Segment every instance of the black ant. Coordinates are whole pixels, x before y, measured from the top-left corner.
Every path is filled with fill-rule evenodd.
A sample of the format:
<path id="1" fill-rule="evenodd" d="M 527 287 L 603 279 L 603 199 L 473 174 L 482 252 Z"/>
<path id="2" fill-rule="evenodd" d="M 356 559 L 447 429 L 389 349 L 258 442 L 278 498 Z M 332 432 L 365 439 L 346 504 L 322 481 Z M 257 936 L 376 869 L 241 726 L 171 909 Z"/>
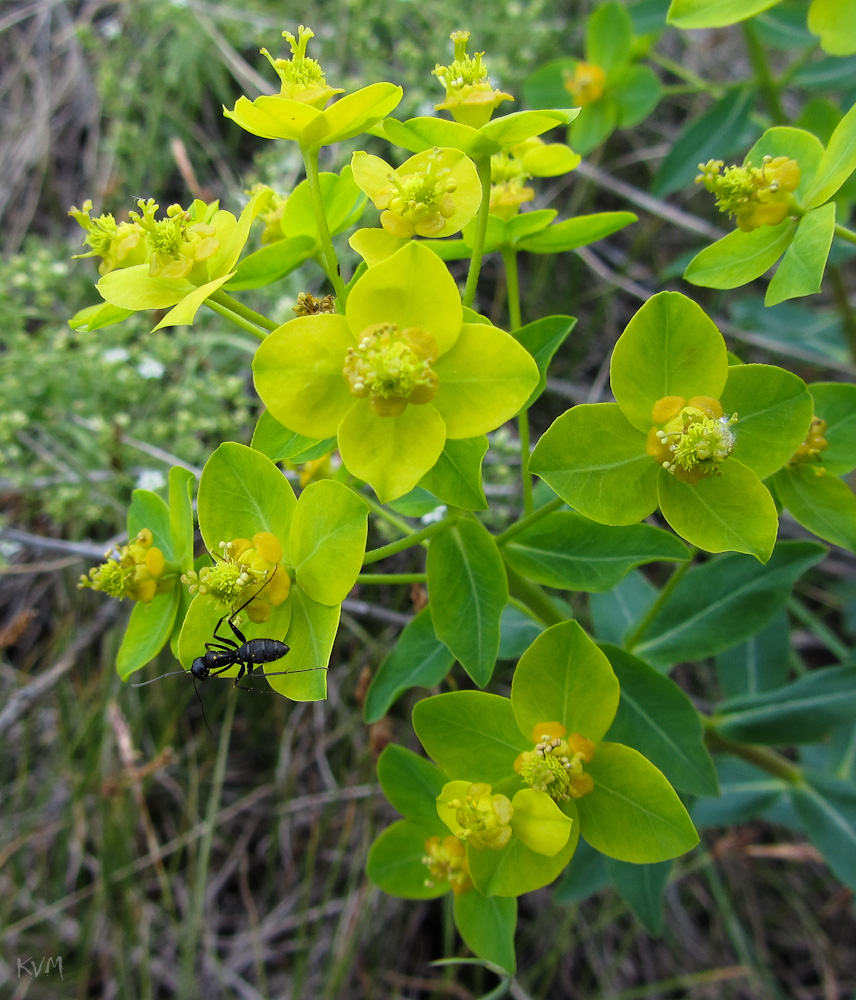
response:
<path id="1" fill-rule="evenodd" d="M 243 678 L 252 676 L 256 666 L 277 661 L 289 653 L 289 646 L 278 640 L 266 638 L 247 639 L 235 624 L 235 619 L 261 592 L 273 577 L 272 573 L 270 577 L 238 610 L 228 612 L 220 618 L 214 629 L 211 642 L 206 643 L 206 652 L 194 660 L 189 672 L 194 680 L 205 680 L 235 666 L 239 667 L 234 686 L 244 690 L 257 692 L 261 689 L 244 686 L 240 682 Z M 220 629 L 226 621 L 239 642 L 220 634 Z M 173 674 L 185 673 L 185 671 L 174 671 L 135 685 L 139 687 Z M 280 671 L 265 675 L 270 676 L 302 671 Z"/>

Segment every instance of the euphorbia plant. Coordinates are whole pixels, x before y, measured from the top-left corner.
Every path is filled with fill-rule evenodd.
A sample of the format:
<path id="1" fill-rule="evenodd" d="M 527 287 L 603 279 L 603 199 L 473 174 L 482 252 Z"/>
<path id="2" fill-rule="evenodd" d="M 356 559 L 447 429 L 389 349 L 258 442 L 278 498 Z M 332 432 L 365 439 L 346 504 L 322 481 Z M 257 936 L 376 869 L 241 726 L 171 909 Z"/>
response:
<path id="1" fill-rule="evenodd" d="M 761 693 L 732 684 L 702 712 L 667 674 L 674 666 L 733 651 L 779 615 L 795 583 L 826 551 L 813 542 L 777 542 L 781 504 L 819 537 L 853 548 L 856 502 L 841 477 L 856 465 L 851 386 L 812 385 L 780 367 L 740 363 L 702 307 L 677 291 L 654 294 L 635 314 L 613 348 L 610 373 L 615 402 L 585 402 L 560 415 L 531 449 L 528 413 L 546 388 L 550 363 L 576 324 L 570 314 L 525 317 L 517 255 L 562 253 L 606 237 L 637 221 L 628 211 L 561 219 L 549 208 L 530 209 L 529 179 L 570 173 L 580 159 L 567 145 L 539 139 L 576 118 L 576 108 L 493 114 L 512 98 L 491 83 L 483 54 L 467 55 L 467 32 L 454 32 L 454 59 L 434 72 L 445 88 L 435 116 L 393 120 L 401 89 L 379 82 L 342 97 L 306 49 L 312 32 L 300 27 L 287 60 L 267 56 L 281 80 L 280 94 L 239 100 L 227 116 L 258 137 L 298 143 L 308 175 L 290 194 L 255 189 L 240 218 L 198 201 L 158 218 L 151 200 L 128 223 L 75 210 L 103 272 L 98 288 L 108 304 L 78 320 L 104 326 L 136 310 L 172 307 L 160 326 L 192 321 L 202 303 L 260 342 L 251 367 L 263 412 L 251 443 L 223 442 L 201 473 L 196 510 L 204 550 L 194 561 L 189 472 L 172 470 L 168 505 L 148 490 L 135 493 L 128 520 L 128 542 L 82 584 L 136 602 L 117 665 L 124 679 L 169 645 L 186 669 L 203 653 L 218 622 L 231 621 L 250 639 L 284 640 L 291 649 L 270 672 L 272 689 L 294 700 L 322 700 L 342 603 L 353 586 L 427 584 L 427 601 L 377 668 L 365 700 L 366 721 L 378 721 L 409 688 L 450 688 L 416 703 L 413 728 L 436 765 L 398 746 L 379 758 L 380 785 L 404 818 L 381 834 L 370 852 L 368 874 L 382 889 L 413 900 L 453 893 L 454 920 L 469 949 L 504 975 L 513 975 L 516 896 L 574 876 L 579 837 L 605 859 L 617 890 L 624 893 L 635 866 L 669 861 L 692 849 L 698 838 L 680 793 L 715 801 L 718 765 L 735 757 L 771 776 L 843 880 L 856 885 L 852 860 L 835 849 L 833 832 L 852 821 L 852 793 L 838 775 L 817 775 L 773 748 L 826 737 L 852 717 L 854 667 L 823 667 L 792 683 L 780 671 Z M 728 280 L 748 274 L 735 246 L 790 247 L 781 268 L 808 242 L 825 262 L 835 194 L 854 167 L 851 111 L 824 150 L 810 133 L 785 127 L 767 131 L 742 167 L 707 164 L 703 179 L 741 228 L 695 259 L 689 277 L 726 250 Z M 607 61 L 615 108 L 627 79 L 641 80 L 623 10 L 608 3 L 593 20 L 588 47 Z M 516 426 L 521 500 L 491 507 L 481 476 L 492 433 L 513 420 Z M 306 289 L 274 318 L 258 313 L 230 293 L 268 285 L 314 260 L 330 287 Z M 355 151 L 339 173 L 318 173 L 318 150 L 366 132 L 414 155 Z M 499 253 L 505 280 L 505 317 L 477 298 L 483 256 Z M 334 238 L 347 239 L 364 259 L 354 276 L 343 274 Z M 239 260 L 256 216 L 264 225 L 262 248 Z M 470 258 L 463 294 L 446 262 Z M 384 532 L 366 552 L 368 511 Z M 366 195 L 377 211 L 359 230 Z M 395 574 L 369 571 L 398 556 Z M 624 27 L 613 39 L 601 31 L 610 22 Z M 285 462 L 299 495 L 276 464 Z M 637 567 L 663 564 L 646 578 Z"/>

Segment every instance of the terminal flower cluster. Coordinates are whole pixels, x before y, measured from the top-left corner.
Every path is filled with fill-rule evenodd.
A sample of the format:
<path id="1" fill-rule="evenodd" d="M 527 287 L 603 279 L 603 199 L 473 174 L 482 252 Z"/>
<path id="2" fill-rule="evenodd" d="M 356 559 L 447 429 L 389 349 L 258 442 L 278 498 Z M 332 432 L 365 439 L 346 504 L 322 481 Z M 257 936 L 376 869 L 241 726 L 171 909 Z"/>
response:
<path id="1" fill-rule="evenodd" d="M 87 253 L 75 255 L 74 259 L 100 256 L 99 273 L 104 275 L 117 268 L 129 267 L 147 262 L 149 253 L 143 228 L 136 222 L 117 222 L 113 215 L 108 213 L 93 218 L 91 212 L 93 205 L 92 200 L 86 199 L 81 210 L 73 206 L 67 213 L 74 218 L 87 233 L 83 243 L 91 248 Z"/>
<path id="2" fill-rule="evenodd" d="M 470 31 L 457 30 L 450 35 L 454 45 L 454 60 L 447 66 L 437 65 L 432 72 L 446 87 L 446 96 L 443 102 L 435 105 L 435 110 L 448 110 L 455 121 L 477 128 L 487 123 L 501 102 L 514 100 L 513 96 L 493 88 L 488 77 L 488 72 L 483 60 L 484 53 L 477 53 L 471 57 L 466 52 Z"/>
<path id="3" fill-rule="evenodd" d="M 559 722 L 537 723 L 533 730 L 534 750 L 522 752 L 515 761 L 514 768 L 531 788 L 545 792 L 556 801 L 566 801 L 571 798 L 578 799 L 594 790 L 594 782 L 590 774 L 584 771 L 584 765 L 594 759 L 595 743 L 576 732 L 567 737 L 567 728 Z"/>
<path id="4" fill-rule="evenodd" d="M 821 463 L 822 453 L 828 449 L 829 445 L 825 436 L 827 432 L 827 424 L 825 420 L 815 416 L 812 421 L 805 439 L 798 448 L 786 465 L 790 467 L 798 465 Z M 824 470 L 820 466 L 816 471 L 820 475 Z"/>
<path id="5" fill-rule="evenodd" d="M 581 107 L 594 103 L 601 98 L 604 92 L 606 73 L 601 67 L 595 64 L 579 61 L 571 72 L 568 68 L 563 73 L 564 86 L 570 94 L 575 105 Z"/>
<path id="6" fill-rule="evenodd" d="M 155 545 L 152 533 L 148 528 L 144 528 L 124 545 L 115 547 L 115 557 L 112 550 L 105 553 L 106 562 L 90 569 L 89 574 L 80 576 L 78 587 L 101 591 L 120 600 L 127 598 L 145 603 L 150 602 L 156 595 L 171 590 L 175 583 L 175 572 L 167 565 L 162 550 Z"/>
<path id="7" fill-rule="evenodd" d="M 693 484 L 706 477 L 720 474 L 720 466 L 733 452 L 736 442 L 736 434 L 732 427 L 738 420 L 737 414 L 726 416 L 719 400 L 705 396 L 694 396 L 688 402 L 681 396 L 670 396 L 659 399 L 652 409 L 652 421 L 661 425 L 650 429 L 646 446 L 647 452 L 659 462 L 665 470 L 683 482 Z"/>
<path id="8" fill-rule="evenodd" d="M 315 36 L 312 30 L 300 24 L 297 39 L 291 32 L 284 30 L 281 35 L 288 40 L 291 50 L 291 56 L 287 59 L 274 59 L 265 47 L 260 50 L 270 63 L 281 80 L 280 97 L 302 103 L 321 111 L 333 96 L 344 92 L 342 88 L 333 88 L 327 85 L 325 74 L 318 62 L 306 55 L 307 42 Z"/>
<path id="9" fill-rule="evenodd" d="M 452 835 L 442 837 L 435 835 L 428 838 L 425 843 L 425 855 L 421 860 L 428 870 L 429 875 L 424 882 L 425 888 L 433 888 L 437 883 L 448 882 L 456 896 L 464 894 L 474 888 L 469 873 L 465 847 L 460 839 Z"/>
<path id="10" fill-rule="evenodd" d="M 699 164 L 700 173 L 695 181 L 704 185 L 707 190 L 716 195 L 717 209 L 734 217 L 740 230 L 748 232 L 765 225 L 774 226 L 779 224 L 792 212 L 794 205 L 793 193 L 799 185 L 801 174 L 798 162 L 786 156 L 773 157 L 768 155 L 763 157 L 761 167 L 753 167 L 749 164 L 725 166 L 723 160 L 710 160 L 705 164 Z"/>

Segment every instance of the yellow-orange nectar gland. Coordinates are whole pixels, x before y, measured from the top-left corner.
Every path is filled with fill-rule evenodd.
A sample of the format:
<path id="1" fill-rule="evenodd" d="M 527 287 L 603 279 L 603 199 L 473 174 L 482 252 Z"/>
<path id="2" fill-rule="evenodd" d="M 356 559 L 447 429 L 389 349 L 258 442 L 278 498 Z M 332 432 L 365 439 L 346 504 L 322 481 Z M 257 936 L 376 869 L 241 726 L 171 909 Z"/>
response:
<path id="1" fill-rule="evenodd" d="M 541 731 L 533 750 L 521 753 L 515 762 L 515 769 L 529 786 L 536 790 L 544 792 L 557 802 L 580 798 L 594 790 L 594 782 L 590 774 L 585 772 L 583 765 L 593 759 L 595 752 L 595 743 L 575 732 L 564 739 L 565 727 L 557 723 L 545 723 L 534 726 L 533 733 Z"/>
<path id="2" fill-rule="evenodd" d="M 725 167 L 723 160 L 711 160 L 698 166 L 701 173 L 694 179 L 716 195 L 716 204 L 719 210 L 735 217 L 738 227 L 744 231 L 751 231 L 763 225 L 778 225 L 791 213 L 792 197 L 800 182 L 801 171 L 797 161 L 785 156 L 772 157 L 768 155 L 763 158 L 762 167 L 756 168 L 750 165 Z"/>
<path id="3" fill-rule="evenodd" d="M 137 203 L 142 213 L 130 212 L 128 216 L 146 232 L 146 241 L 149 252 L 149 276 L 167 279 L 188 278 L 196 262 L 203 262 L 213 256 L 221 247 L 214 227 L 205 223 L 194 223 L 191 216 L 177 203 L 166 208 L 166 218 L 158 220 L 154 217 L 160 206 L 151 199 L 144 201 L 140 199 Z"/>
<path id="4" fill-rule="evenodd" d="M 433 888 L 437 882 L 448 881 L 455 895 L 460 895 L 470 890 L 473 886 L 468 869 L 465 846 L 462 841 L 451 835 L 441 838 L 437 836 L 429 837 L 425 843 L 426 853 L 421 862 L 428 868 L 429 876 L 423 883 L 428 888 Z"/>
<path id="5" fill-rule="evenodd" d="M 582 107 L 595 102 L 603 95 L 606 75 L 604 70 L 599 65 L 582 62 L 578 62 L 572 75 L 567 69 L 564 74 L 564 85 L 571 95 L 576 106 Z"/>
<path id="6" fill-rule="evenodd" d="M 652 409 L 652 420 L 663 427 L 652 427 L 648 434 L 646 450 L 663 468 L 682 482 L 695 485 L 702 479 L 719 474 L 719 466 L 732 452 L 736 444 L 736 435 L 731 426 L 738 421 L 737 413 L 726 417 L 719 401 L 711 397 L 697 396 L 687 401 L 678 395 L 659 399 Z"/>
<path id="7" fill-rule="evenodd" d="M 450 808 L 456 810 L 455 818 L 459 828 L 455 832 L 457 837 L 475 848 L 500 849 L 508 843 L 512 835 L 510 823 L 513 813 L 511 801 L 503 794 L 492 794 L 490 785 L 483 783 L 476 783 L 469 786 L 465 799 L 450 800 L 445 804 Z"/>
<path id="8" fill-rule="evenodd" d="M 821 453 L 828 448 L 828 443 L 824 435 L 827 430 L 827 422 L 817 417 L 813 417 L 810 427 L 805 439 L 794 454 L 786 464 L 790 466 L 813 463 L 821 461 Z M 816 471 L 818 475 L 822 474 L 826 471 L 820 467 Z"/>
<path id="9" fill-rule="evenodd" d="M 341 88 L 335 89 L 328 86 L 324 72 L 317 61 L 306 56 L 306 49 L 309 39 L 314 38 L 314 32 L 301 24 L 298 29 L 298 37 L 287 31 L 282 31 L 282 36 L 288 40 L 292 53 L 289 59 L 274 59 L 265 47 L 260 50 L 271 64 L 281 81 L 280 97 L 304 103 L 318 110 L 322 110 L 332 96 L 344 92 Z"/>
<path id="10" fill-rule="evenodd" d="M 145 527 L 125 545 L 116 547 L 116 558 L 111 550 L 105 553 L 106 562 L 89 570 L 89 574 L 80 576 L 78 587 L 101 591 L 120 600 L 126 598 L 149 603 L 158 592 L 163 592 L 174 585 L 174 576 L 168 580 L 162 580 L 165 568 L 163 552 L 153 544 L 152 532 Z"/>
<path id="11" fill-rule="evenodd" d="M 437 356 L 436 344 L 432 335 L 424 329 L 413 327 L 400 331 L 396 324 L 380 323 L 366 328 L 360 335 L 357 347 L 349 347 L 343 373 L 354 396 L 369 399 L 372 408 L 378 416 L 399 416 L 409 403 L 419 405 L 428 403 L 435 397 L 438 386 L 438 377 L 431 367 Z"/>
<path id="12" fill-rule="evenodd" d="M 291 581 L 284 567 L 274 572 L 283 556 L 283 550 L 276 536 L 269 532 L 259 532 L 254 535 L 252 541 L 242 538 L 219 542 L 220 556 L 211 566 L 188 572 L 181 577 L 182 582 L 188 585 L 190 593 L 207 594 L 229 607 L 242 603 L 249 595 L 252 589 L 264 585 L 264 590 L 246 607 L 246 614 L 252 622 L 262 623 L 270 619 L 272 608 L 280 605 L 288 597 Z"/>
<path id="13" fill-rule="evenodd" d="M 400 239 L 408 239 L 415 235 L 426 237 L 435 236 L 443 230 L 446 222 L 456 211 L 453 196 L 457 184 L 449 176 L 450 170 L 439 165 L 439 150 L 435 147 L 428 159 L 428 164 L 425 170 L 404 174 L 390 173 L 389 178 L 390 186 L 382 191 L 376 203 L 378 208 L 384 209 L 379 219 L 384 229 Z"/>

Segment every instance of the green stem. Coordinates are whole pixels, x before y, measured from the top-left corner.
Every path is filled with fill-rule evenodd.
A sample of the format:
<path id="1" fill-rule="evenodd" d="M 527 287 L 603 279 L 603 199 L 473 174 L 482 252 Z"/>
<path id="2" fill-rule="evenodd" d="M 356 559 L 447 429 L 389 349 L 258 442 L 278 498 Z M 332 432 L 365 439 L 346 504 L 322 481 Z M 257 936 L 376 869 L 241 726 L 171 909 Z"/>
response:
<path id="1" fill-rule="evenodd" d="M 518 259 L 517 252 L 510 248 L 505 248 L 501 252 L 505 270 L 510 328 L 512 333 L 522 326 L 520 299 Z M 521 476 L 524 510 L 525 515 L 532 514 L 534 507 L 532 481 L 529 474 L 530 438 L 528 412 L 524 409 L 518 416 L 518 424 L 520 444 Z"/>
<path id="2" fill-rule="evenodd" d="M 835 224 L 834 231 L 835 235 L 844 240 L 851 243 L 856 244 L 856 232 L 839 224 Z"/>
<path id="3" fill-rule="evenodd" d="M 256 325 L 248 321 L 231 310 L 217 302 L 211 297 L 204 299 L 204 304 L 210 308 L 211 310 L 227 319 L 234 324 L 260 340 L 264 340 L 267 335 L 267 333 Z"/>
<path id="4" fill-rule="evenodd" d="M 634 630 L 624 639 L 624 647 L 629 653 L 636 646 L 648 627 L 677 585 L 692 566 L 697 549 L 692 548 L 690 558 L 674 570 L 669 579 L 660 591 L 653 603 Z"/>
<path id="5" fill-rule="evenodd" d="M 847 645 L 841 642 L 831 629 L 826 626 L 823 622 L 796 598 L 792 596 L 787 603 L 787 609 L 821 641 L 826 647 L 842 663 L 849 662 L 852 658 L 852 651 Z"/>
<path id="6" fill-rule="evenodd" d="M 357 578 L 357 583 L 366 584 L 402 584 L 427 583 L 427 573 L 373 574 L 360 573 Z"/>
<path id="7" fill-rule="evenodd" d="M 520 443 L 521 478 L 523 494 L 524 515 L 529 516 L 534 512 L 534 504 L 532 478 L 529 472 L 530 448 L 530 435 L 528 415 L 528 410 L 524 409 L 518 414 L 518 428 Z"/>
<path id="8" fill-rule="evenodd" d="M 376 562 L 421 543 L 432 536 L 449 528 L 459 519 L 459 515 L 454 515 L 429 525 L 406 537 L 366 552 L 363 561 L 363 565 L 368 565 Z"/>
<path id="9" fill-rule="evenodd" d="M 463 306 L 472 307 L 475 297 L 483 254 L 490 204 L 491 170 L 491 155 L 482 155 L 474 158 L 477 166 L 479 177 L 482 187 L 482 198 L 477 218 L 477 224 L 475 238 L 463 301 Z"/>
<path id="10" fill-rule="evenodd" d="M 260 313 L 250 308 L 233 297 L 221 288 L 212 293 L 209 299 L 213 299 L 233 312 L 269 331 L 277 330 L 279 324 Z"/>
<path id="11" fill-rule="evenodd" d="M 347 294 L 340 273 L 340 269 L 327 222 L 320 185 L 318 166 L 318 157 L 319 151 L 317 147 L 306 147 L 301 145 L 307 180 L 328 276 L 334 288 L 339 310 L 344 311 Z"/>
<path id="12" fill-rule="evenodd" d="M 782 106 L 779 86 L 773 77 L 765 49 L 758 36 L 756 26 L 750 21 L 743 21 L 741 25 L 751 64 L 755 73 L 757 85 L 775 125 L 788 125 L 788 119 Z"/>
<path id="13" fill-rule="evenodd" d="M 700 715 L 705 731 L 705 741 L 709 747 L 741 758 L 761 769 L 792 784 L 802 784 L 804 779 L 801 769 L 786 758 L 768 747 L 738 743 L 720 735 L 716 730 L 716 722 L 711 717 Z"/>
<path id="14" fill-rule="evenodd" d="M 501 547 L 514 537 L 562 506 L 564 502 L 561 497 L 556 497 L 517 522 L 495 537 L 496 544 Z"/>
<path id="15" fill-rule="evenodd" d="M 407 521 L 392 512 L 387 510 L 383 505 L 364 493 L 359 493 L 364 501 L 375 514 L 394 526 L 407 535 L 415 534 L 418 529 L 413 528 Z"/>
<path id="16" fill-rule="evenodd" d="M 714 97 L 721 96 L 722 88 L 721 84 L 708 82 L 679 63 L 655 51 L 647 53 L 647 58 L 652 62 L 671 73 L 678 78 L 682 79 L 692 86 L 695 90 L 708 92 Z"/>
<path id="17" fill-rule="evenodd" d="M 227 707 L 222 726 L 205 821 L 205 829 L 200 842 L 194 879 L 190 914 L 183 927 L 182 944 L 181 986 L 179 993 L 184 999 L 199 996 L 198 981 L 195 969 L 198 947 L 204 920 L 205 893 L 208 881 L 209 864 L 217 816 L 219 812 L 237 696 L 227 698 Z"/>
<path id="18" fill-rule="evenodd" d="M 523 577 L 514 570 L 505 561 L 505 567 L 507 576 L 510 595 L 518 600 L 546 625 L 550 626 L 567 621 L 569 617 L 566 611 L 562 610 L 543 589 L 541 586 Z"/>

